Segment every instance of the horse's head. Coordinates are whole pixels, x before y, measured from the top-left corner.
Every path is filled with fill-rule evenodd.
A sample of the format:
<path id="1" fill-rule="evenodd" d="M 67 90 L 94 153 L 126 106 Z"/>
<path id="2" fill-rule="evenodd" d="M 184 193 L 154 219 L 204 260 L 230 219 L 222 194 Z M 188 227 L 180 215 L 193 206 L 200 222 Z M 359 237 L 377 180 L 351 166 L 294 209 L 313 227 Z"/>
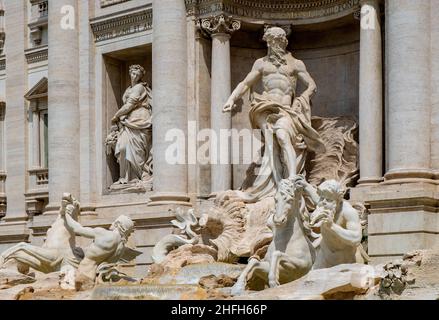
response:
<path id="1" fill-rule="evenodd" d="M 298 187 L 297 183 L 298 179 L 282 179 L 278 185 L 277 191 L 275 195 L 275 208 L 273 217 L 273 221 L 275 225 L 279 226 L 284 225 L 287 221 L 289 214 L 292 214 L 295 202 L 299 200 L 301 193 L 300 194 L 301 189 Z M 300 176 L 297 178 L 301 178 Z"/>

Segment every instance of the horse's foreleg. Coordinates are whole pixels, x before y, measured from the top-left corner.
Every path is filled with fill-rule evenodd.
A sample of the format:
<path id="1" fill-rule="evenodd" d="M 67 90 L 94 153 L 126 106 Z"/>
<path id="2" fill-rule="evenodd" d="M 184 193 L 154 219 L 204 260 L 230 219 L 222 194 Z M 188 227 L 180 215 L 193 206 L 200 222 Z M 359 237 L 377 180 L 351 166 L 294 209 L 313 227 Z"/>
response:
<path id="1" fill-rule="evenodd" d="M 24 252 L 20 251 L 21 252 L 17 252 L 14 254 L 9 256 L 9 260 L 13 259 L 20 263 L 25 265 L 38 271 L 44 272 L 44 268 L 42 265 L 41 261 L 34 257 Z"/>
<path id="2" fill-rule="evenodd" d="M 25 243 L 21 243 L 6 251 L 2 254 L 2 258 L 0 262 L 3 264 L 12 259 L 14 259 L 24 264 L 27 264 L 31 267 L 39 271 L 45 272 L 44 265 L 52 265 L 57 259 L 56 255 L 52 250 L 44 248 L 38 247 Z"/>
<path id="3" fill-rule="evenodd" d="M 23 252 L 32 257 L 40 261 L 40 263 L 48 265 L 51 265 L 59 259 L 59 258 L 56 253 L 52 250 L 44 248 L 28 245 L 21 249 L 20 252 Z"/>
<path id="4" fill-rule="evenodd" d="M 272 255 L 271 254 L 271 259 L 269 263 L 270 264 L 268 277 L 270 289 L 276 287 L 280 285 L 279 280 L 279 263 L 281 256 L 282 258 L 283 253 L 279 251 L 274 251 Z"/>
<path id="5" fill-rule="evenodd" d="M 27 243 L 21 242 L 4 251 L 0 256 L 0 267 L 9 260 L 9 257 L 13 254 L 21 250 L 24 246 L 28 245 Z"/>
<path id="6" fill-rule="evenodd" d="M 281 271 L 285 278 L 286 274 L 289 281 L 293 281 L 298 279 L 307 274 L 311 270 L 312 266 L 312 259 L 300 258 L 293 257 L 286 254 L 280 254 L 278 262 L 279 269 L 279 280 Z"/>
<path id="7" fill-rule="evenodd" d="M 248 264 L 239 277 L 237 281 L 234 286 L 233 286 L 231 291 L 232 295 L 237 295 L 242 294 L 245 290 L 247 282 L 247 278 L 250 273 L 260 264 L 260 261 L 256 259 L 250 259 L 248 263 Z"/>

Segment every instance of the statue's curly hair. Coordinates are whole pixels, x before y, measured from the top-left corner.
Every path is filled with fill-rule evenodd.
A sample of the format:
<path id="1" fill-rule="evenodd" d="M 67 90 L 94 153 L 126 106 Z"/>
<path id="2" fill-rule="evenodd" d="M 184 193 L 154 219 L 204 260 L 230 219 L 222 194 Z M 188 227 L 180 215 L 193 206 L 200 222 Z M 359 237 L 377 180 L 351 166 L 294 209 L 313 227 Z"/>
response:
<path id="1" fill-rule="evenodd" d="M 286 31 L 280 27 L 267 27 L 264 33 L 263 40 L 267 42 L 272 39 L 277 38 L 282 38 L 288 43 Z"/>
<path id="2" fill-rule="evenodd" d="M 322 183 L 318 186 L 318 190 L 320 191 L 322 190 L 326 190 L 336 195 L 340 198 L 344 198 L 343 197 L 346 192 L 346 191 L 342 184 L 339 182 L 335 180 L 331 179 L 332 180 L 327 180 Z"/>
<path id="3" fill-rule="evenodd" d="M 131 65 L 129 68 L 129 72 L 131 73 L 133 71 L 140 71 L 142 79 L 146 74 L 146 72 L 144 68 L 140 65 Z"/>

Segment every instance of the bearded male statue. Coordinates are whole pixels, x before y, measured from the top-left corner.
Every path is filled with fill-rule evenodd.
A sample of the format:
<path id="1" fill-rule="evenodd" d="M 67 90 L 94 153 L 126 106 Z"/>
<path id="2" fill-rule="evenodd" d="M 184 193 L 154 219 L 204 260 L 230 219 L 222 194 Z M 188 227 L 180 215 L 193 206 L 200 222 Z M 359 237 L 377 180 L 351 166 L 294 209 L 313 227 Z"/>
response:
<path id="1" fill-rule="evenodd" d="M 361 246 L 362 234 L 362 227 L 359 213 L 348 201 L 344 200 L 345 191 L 340 183 L 334 180 L 327 180 L 315 188 L 303 179 L 298 182 L 298 183 L 316 207 L 310 218 L 310 226 L 316 232 L 321 234 L 320 243 L 317 252 L 316 260 L 312 269 L 318 269 L 329 268 L 340 264 L 359 263 L 363 263 L 369 259 Z"/>
<path id="2" fill-rule="evenodd" d="M 282 179 L 293 178 L 298 174 L 304 174 L 307 151 L 324 152 L 325 148 L 319 134 L 311 126 L 311 99 L 316 91 L 316 84 L 308 72 L 303 62 L 295 58 L 286 50 L 288 43 L 286 32 L 281 27 L 271 27 L 266 30 L 263 40 L 267 42 L 268 48 L 268 55 L 256 61 L 251 71 L 233 92 L 223 108 L 223 112 L 229 112 L 235 107 L 235 103 L 247 92 L 261 80 L 264 90 L 262 94 L 252 94 L 251 109 L 249 115 L 252 128 L 263 130 L 265 151 L 260 171 L 253 184 L 249 189 L 237 192 L 238 197 L 249 203 L 256 202 L 268 196 L 273 196 L 277 185 Z M 296 89 L 298 80 L 306 86 L 306 90 L 299 96 L 296 96 Z"/>

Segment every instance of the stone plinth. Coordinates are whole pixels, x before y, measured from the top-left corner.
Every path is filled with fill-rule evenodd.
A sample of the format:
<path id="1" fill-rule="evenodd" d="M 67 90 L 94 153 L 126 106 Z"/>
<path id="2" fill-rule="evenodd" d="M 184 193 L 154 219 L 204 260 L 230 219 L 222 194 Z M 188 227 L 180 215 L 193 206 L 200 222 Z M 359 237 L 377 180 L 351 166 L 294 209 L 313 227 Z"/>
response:
<path id="1" fill-rule="evenodd" d="M 428 249 L 439 245 L 439 217 L 437 210 L 439 203 L 439 190 L 437 185 L 425 182 L 414 183 L 388 184 L 383 183 L 373 186 L 365 186 L 351 190 L 351 198 L 352 202 L 363 201 L 370 211 L 368 218 L 368 253 L 372 259 L 373 263 L 380 263 L 396 257 L 401 257 L 408 252 L 419 249 Z"/>

